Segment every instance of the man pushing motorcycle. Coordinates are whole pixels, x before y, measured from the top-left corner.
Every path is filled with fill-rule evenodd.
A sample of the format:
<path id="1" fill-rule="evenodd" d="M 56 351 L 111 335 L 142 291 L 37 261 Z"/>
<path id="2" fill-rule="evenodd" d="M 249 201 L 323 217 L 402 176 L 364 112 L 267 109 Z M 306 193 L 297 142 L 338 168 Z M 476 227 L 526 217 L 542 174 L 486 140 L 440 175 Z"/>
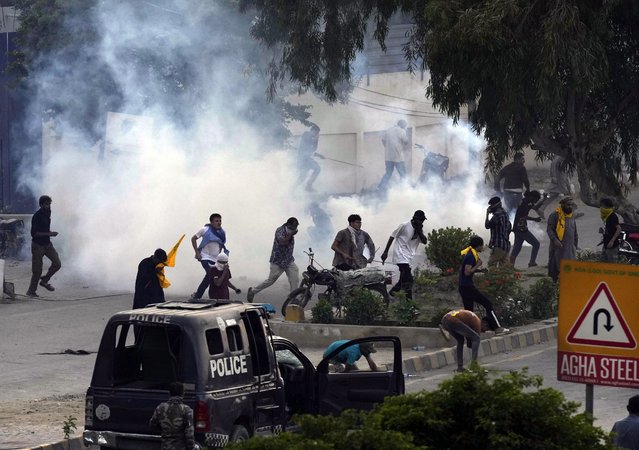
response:
<path id="1" fill-rule="evenodd" d="M 416 210 L 411 221 L 400 224 L 393 232 L 389 238 L 385 249 L 381 256 L 382 264 L 386 261 L 390 247 L 395 242 L 392 258 L 392 262 L 398 266 L 400 274 L 398 283 L 391 289 L 390 294 L 403 290 L 408 299 L 412 299 L 412 289 L 413 279 L 412 270 L 410 265 L 415 255 L 419 243 L 426 244 L 428 238 L 424 235 L 423 228 L 423 224 L 426 219 L 425 213 L 421 210 Z"/>
<path id="2" fill-rule="evenodd" d="M 368 233 L 361 229 L 362 225 L 362 220 L 360 216 L 356 214 L 351 214 L 348 218 L 348 227 L 338 232 L 331 247 L 335 254 L 333 261 L 333 266 L 340 270 L 350 270 L 364 268 L 373 261 L 375 250 L 374 242 Z M 366 258 L 363 253 L 366 246 L 370 257 Z"/>

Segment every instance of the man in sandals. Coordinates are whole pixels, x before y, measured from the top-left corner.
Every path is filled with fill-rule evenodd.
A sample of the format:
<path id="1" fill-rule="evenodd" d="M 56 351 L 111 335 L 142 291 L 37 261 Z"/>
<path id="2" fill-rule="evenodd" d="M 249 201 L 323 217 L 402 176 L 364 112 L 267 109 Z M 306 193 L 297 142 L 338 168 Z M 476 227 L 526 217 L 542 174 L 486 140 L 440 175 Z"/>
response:
<path id="1" fill-rule="evenodd" d="M 40 209 L 33 215 L 31 225 L 32 247 L 32 276 L 30 284 L 26 294 L 30 297 L 38 297 L 37 290 L 38 284 L 51 292 L 55 290 L 49 282 L 52 277 L 61 267 L 60 259 L 56 250 L 51 242 L 50 238 L 58 235 L 58 233 L 50 230 L 51 218 L 51 208 L 52 198 L 46 195 L 39 197 L 39 203 Z M 41 277 L 43 269 L 43 257 L 46 257 L 51 261 L 51 265 L 45 275 Z"/>

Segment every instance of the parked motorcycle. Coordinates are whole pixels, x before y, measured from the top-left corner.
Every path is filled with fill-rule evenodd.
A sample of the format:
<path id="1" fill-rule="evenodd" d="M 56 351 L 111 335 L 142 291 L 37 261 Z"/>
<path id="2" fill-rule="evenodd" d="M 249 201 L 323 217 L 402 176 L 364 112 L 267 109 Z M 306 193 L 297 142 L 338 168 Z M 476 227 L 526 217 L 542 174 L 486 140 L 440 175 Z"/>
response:
<path id="1" fill-rule="evenodd" d="M 288 296 L 281 309 L 281 314 L 285 316 L 288 304 L 299 305 L 304 309 L 312 297 L 316 286 L 326 286 L 325 291 L 318 294 L 318 298 L 328 300 L 332 306 L 341 312 L 343 299 L 356 287 L 362 287 L 379 293 L 388 307 L 390 299 L 386 287 L 386 274 L 381 268 L 372 267 L 347 271 L 343 271 L 336 269 L 319 269 L 315 267 L 314 254 L 311 247 L 308 252 L 304 252 L 309 258 L 307 269 L 303 272 L 300 287 L 292 291 Z"/>
<path id="2" fill-rule="evenodd" d="M 621 225 L 621 232 L 619 238 L 619 243 L 618 254 L 628 259 L 631 264 L 639 264 L 639 225 L 635 225 L 623 223 Z"/>
<path id="3" fill-rule="evenodd" d="M 415 144 L 415 147 L 422 150 L 424 154 L 424 157 L 419 178 L 419 183 L 425 183 L 432 177 L 438 177 L 442 182 L 446 180 L 446 172 L 449 166 L 449 158 L 441 154 L 428 151 L 428 153 L 423 145 L 419 144 Z"/>

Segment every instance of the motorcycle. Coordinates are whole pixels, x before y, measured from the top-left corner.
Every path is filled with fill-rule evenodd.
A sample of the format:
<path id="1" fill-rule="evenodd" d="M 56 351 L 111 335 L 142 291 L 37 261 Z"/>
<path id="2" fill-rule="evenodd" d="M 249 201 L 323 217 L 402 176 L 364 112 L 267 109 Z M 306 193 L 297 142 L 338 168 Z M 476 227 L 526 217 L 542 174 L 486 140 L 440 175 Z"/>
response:
<path id="1" fill-rule="evenodd" d="M 374 267 L 344 271 L 336 269 L 319 269 L 315 267 L 314 254 L 311 247 L 308 252 L 304 252 L 309 258 L 307 269 L 303 272 L 300 287 L 290 293 L 281 308 L 282 315 L 286 316 L 286 309 L 289 304 L 298 305 L 304 309 L 313 296 L 315 286 L 326 286 L 325 292 L 318 293 L 318 299 L 327 299 L 340 315 L 343 301 L 355 287 L 361 287 L 379 293 L 387 307 L 390 299 L 386 288 L 387 280 L 387 275 L 382 269 Z"/>
<path id="2" fill-rule="evenodd" d="M 446 180 L 446 172 L 449 166 L 449 158 L 441 154 L 432 152 L 427 152 L 425 147 L 420 144 L 415 144 L 415 148 L 421 149 L 424 153 L 424 157 L 419 178 L 419 183 L 424 183 L 434 176 L 438 178 L 443 182 Z"/>
<path id="3" fill-rule="evenodd" d="M 631 264 L 639 264 L 639 225 L 635 225 L 623 223 L 621 225 L 621 232 L 619 238 L 618 254 L 628 259 Z"/>

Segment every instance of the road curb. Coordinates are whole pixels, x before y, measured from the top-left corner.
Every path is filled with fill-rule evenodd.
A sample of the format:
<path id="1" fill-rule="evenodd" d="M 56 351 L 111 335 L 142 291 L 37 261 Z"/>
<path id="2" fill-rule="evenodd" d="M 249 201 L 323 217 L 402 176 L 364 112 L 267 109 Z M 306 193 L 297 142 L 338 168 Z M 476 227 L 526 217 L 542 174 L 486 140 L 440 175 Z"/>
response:
<path id="1" fill-rule="evenodd" d="M 537 327 L 501 336 L 493 336 L 488 339 L 482 339 L 479 352 L 479 356 L 487 356 L 502 353 L 535 345 L 557 339 L 557 322 L 549 324 L 541 324 Z M 403 360 L 403 369 L 405 373 L 415 374 L 421 371 L 436 369 L 449 365 L 456 364 L 456 346 L 441 349 L 424 353 L 424 354 Z"/>
<path id="2" fill-rule="evenodd" d="M 85 450 L 91 448 L 84 445 L 82 437 L 77 437 L 75 438 L 67 439 L 54 443 L 40 445 L 35 447 L 30 447 L 19 450 Z"/>

